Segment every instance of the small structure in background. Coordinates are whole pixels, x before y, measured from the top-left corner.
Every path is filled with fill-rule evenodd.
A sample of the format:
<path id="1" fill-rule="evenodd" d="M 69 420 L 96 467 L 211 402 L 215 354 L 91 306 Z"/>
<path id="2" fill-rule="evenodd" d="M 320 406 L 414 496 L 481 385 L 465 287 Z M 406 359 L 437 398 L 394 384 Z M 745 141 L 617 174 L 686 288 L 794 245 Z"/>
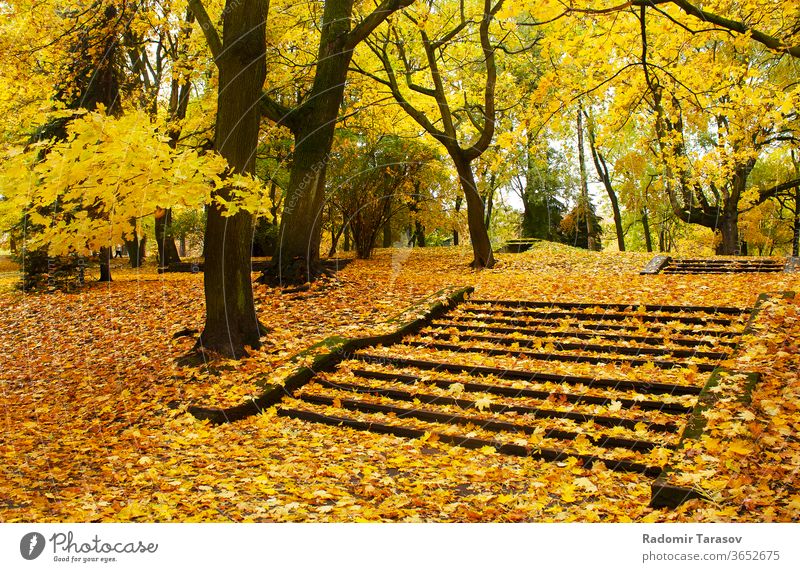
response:
<path id="1" fill-rule="evenodd" d="M 508 253 L 520 253 L 528 250 L 543 240 L 539 238 L 519 238 L 517 239 L 511 239 L 502 247 L 501 252 Z"/>
<path id="2" fill-rule="evenodd" d="M 639 274 L 710 274 L 733 273 L 762 273 L 795 272 L 800 268 L 800 263 L 796 257 L 789 257 L 786 262 L 773 258 L 736 258 L 676 259 L 663 255 L 657 255 L 643 269 Z"/>

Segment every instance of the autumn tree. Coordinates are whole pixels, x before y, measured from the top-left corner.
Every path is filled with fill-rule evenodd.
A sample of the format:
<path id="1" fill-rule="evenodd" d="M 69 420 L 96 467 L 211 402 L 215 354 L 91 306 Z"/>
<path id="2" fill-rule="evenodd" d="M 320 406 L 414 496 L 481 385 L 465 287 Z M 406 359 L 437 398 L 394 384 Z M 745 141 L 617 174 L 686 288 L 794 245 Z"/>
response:
<path id="1" fill-rule="evenodd" d="M 419 126 L 443 146 L 454 164 L 467 206 L 468 223 L 473 253 L 472 266 L 477 269 L 494 266 L 494 258 L 486 224 L 484 204 L 475 179 L 473 162 L 487 150 L 494 136 L 496 119 L 497 49 L 490 27 L 503 6 L 503 0 L 494 3 L 484 0 L 476 11 L 462 0 L 457 6 L 433 3 L 422 7 L 417 15 L 405 14 L 410 26 L 401 26 L 396 23 L 380 37 L 370 41 L 369 46 L 379 62 L 380 72 L 361 68 L 363 72 L 387 88 L 396 101 Z M 465 85 L 473 83 L 463 73 L 466 54 L 449 54 L 468 42 L 467 38 L 476 32 L 479 40 L 482 96 L 478 101 L 470 101 Z"/>
<path id="2" fill-rule="evenodd" d="M 267 282 L 288 283 L 302 283 L 312 279 L 319 271 L 322 211 L 324 206 L 326 173 L 337 121 L 340 114 L 349 67 L 356 47 L 393 13 L 411 4 L 414 0 L 384 0 L 372 11 L 353 25 L 356 18 L 353 0 L 325 0 L 323 11 L 313 77 L 310 88 L 293 102 L 284 103 L 264 93 L 260 101 L 262 113 L 278 125 L 287 127 L 295 137 L 291 169 L 272 266 L 260 279 Z M 293 90 L 296 94 L 299 86 L 293 86 Z"/>
<path id="3" fill-rule="evenodd" d="M 99 2 L 84 10 L 66 11 L 63 16 L 65 31 L 53 41 L 63 46 L 56 77 L 58 82 L 54 87 L 51 97 L 58 107 L 74 110 L 94 110 L 99 108 L 112 115 L 119 115 L 122 109 L 120 96 L 119 41 L 124 28 L 123 21 L 131 16 L 118 10 L 114 5 Z M 59 113 L 53 115 L 30 139 L 31 143 L 38 141 L 59 141 L 66 138 L 68 126 L 75 116 L 68 113 Z M 97 245 L 99 251 L 100 281 L 111 281 L 110 262 L 111 250 L 108 242 Z M 25 251 L 29 259 L 22 264 L 30 272 L 36 272 L 47 264 L 47 251 Z M 48 208 L 55 218 L 65 214 L 59 202 L 59 195 L 55 193 L 49 206 L 42 205 L 40 209 Z M 41 226 L 30 227 L 27 217 L 22 224 L 26 234 L 40 230 Z M 44 147 L 39 156 L 44 157 L 48 151 Z"/>
<path id="4" fill-rule="evenodd" d="M 223 11 L 222 37 L 218 33 L 200 0 L 190 0 L 190 6 L 202 29 L 219 73 L 216 120 L 214 137 L 215 149 L 228 162 L 229 170 L 224 176 L 231 177 L 253 173 L 260 126 L 259 102 L 262 96 L 266 72 L 265 54 L 267 13 L 269 4 L 267 0 L 228 0 Z M 259 348 L 263 330 L 256 315 L 251 278 L 251 244 L 253 232 L 253 214 L 243 209 L 233 214 L 225 211 L 225 204 L 235 198 L 235 188 L 223 184 L 214 194 L 208 209 L 204 249 L 205 253 L 204 284 L 206 307 L 205 325 L 196 345 L 198 350 L 216 352 L 224 356 L 238 358 L 246 355 L 246 347 Z"/>
<path id="5" fill-rule="evenodd" d="M 422 186 L 424 181 L 424 172 L 434 155 L 426 145 L 390 135 L 381 135 L 374 141 L 358 133 L 350 133 L 339 140 L 332 162 L 330 201 L 342 213 L 343 225 L 339 230 L 340 234 L 346 225 L 350 229 L 358 258 L 369 258 L 376 244 L 380 231 L 389 227 L 395 214 L 406 209 L 412 212 L 414 228 L 410 234 L 418 245 L 424 246 L 424 227 L 418 211 L 424 207 Z"/>
<path id="6" fill-rule="evenodd" d="M 741 211 L 739 203 L 748 187 L 748 179 L 762 151 L 769 146 L 786 138 L 788 122 L 796 118 L 796 113 L 792 113 L 792 102 L 797 96 L 796 89 L 781 90 L 769 82 L 779 70 L 767 71 L 771 58 L 733 44 L 711 40 L 695 51 L 694 66 L 706 64 L 713 66 L 720 83 L 708 87 L 714 76 L 709 66 L 703 80 L 706 91 L 715 94 L 706 100 L 710 113 L 702 113 L 697 119 L 709 121 L 704 125 L 697 123 L 701 128 L 714 131 L 706 148 L 704 165 L 708 166 L 707 174 L 693 172 L 687 120 L 692 113 L 686 110 L 698 101 L 698 91 L 688 87 L 674 76 L 663 72 L 659 50 L 653 50 L 648 38 L 646 9 L 642 7 L 639 12 L 642 52 L 641 63 L 655 117 L 655 128 L 664 167 L 666 189 L 675 214 L 683 221 L 702 225 L 720 233 L 721 237 L 717 250 L 719 254 L 739 254 L 738 218 Z M 760 190 L 760 199 L 765 200 L 785 188 L 795 186 L 791 180 Z M 768 105 L 776 110 L 766 115 L 756 109 L 759 105 Z M 753 70 L 760 68 L 761 81 L 753 82 Z"/>

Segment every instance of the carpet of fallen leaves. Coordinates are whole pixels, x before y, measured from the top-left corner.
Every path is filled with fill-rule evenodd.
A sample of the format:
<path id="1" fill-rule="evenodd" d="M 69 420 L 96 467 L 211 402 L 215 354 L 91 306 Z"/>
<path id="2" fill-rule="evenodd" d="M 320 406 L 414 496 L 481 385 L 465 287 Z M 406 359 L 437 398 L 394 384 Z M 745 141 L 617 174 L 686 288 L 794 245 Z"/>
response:
<path id="1" fill-rule="evenodd" d="M 112 284 L 92 284 L 77 293 L 30 295 L 11 290 L 6 276 L 0 287 L 0 521 L 582 521 L 788 521 L 800 519 L 800 493 L 797 487 L 800 464 L 800 297 L 770 302 L 736 360 L 736 367 L 764 374 L 750 404 L 723 401 L 709 415 L 707 436 L 684 459 L 683 473 L 695 474 L 714 495 L 714 502 L 692 501 L 675 510 L 648 509 L 651 479 L 636 474 L 614 473 L 599 465 L 584 469 L 575 462 L 553 463 L 320 425 L 265 414 L 220 427 L 198 421 L 184 411 L 188 404 L 228 406 L 260 392 L 258 382 L 279 380 L 290 356 L 333 334 L 353 337 L 386 331 L 384 321 L 444 286 L 474 285 L 479 297 L 564 302 L 753 306 L 759 293 L 800 289 L 800 274 L 696 275 L 638 275 L 650 256 L 642 253 L 591 253 L 549 244 L 524 254 L 501 254 L 496 269 L 476 273 L 468 268 L 469 252 L 456 248 L 379 250 L 371 261 L 355 261 L 303 292 L 287 293 L 258 284 L 256 292 L 259 317 L 271 329 L 262 348 L 240 363 L 220 368 L 180 368 L 174 362 L 194 345 L 192 337 L 172 338 L 183 329 L 203 326 L 202 275 L 156 274 L 155 269 L 116 269 Z"/>

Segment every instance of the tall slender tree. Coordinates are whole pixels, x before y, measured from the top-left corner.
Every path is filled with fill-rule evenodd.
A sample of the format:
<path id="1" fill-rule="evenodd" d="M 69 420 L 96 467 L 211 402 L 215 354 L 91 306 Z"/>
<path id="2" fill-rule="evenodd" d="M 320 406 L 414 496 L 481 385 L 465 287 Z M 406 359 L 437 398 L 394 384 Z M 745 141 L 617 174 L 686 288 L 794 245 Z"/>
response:
<path id="1" fill-rule="evenodd" d="M 455 25 L 434 35 L 429 34 L 424 21 L 408 16 L 418 33 L 422 52 L 418 60 L 416 54 L 410 54 L 403 33 L 394 28 L 381 38 L 368 44 L 381 63 L 383 75 L 365 71 L 371 77 L 389 89 L 393 97 L 408 115 L 445 148 L 455 167 L 463 194 L 467 204 L 467 216 L 473 255 L 471 266 L 477 269 L 491 268 L 495 262 L 486 224 L 484 202 L 479 192 L 473 169 L 473 162 L 487 150 L 493 138 L 497 116 L 496 105 L 497 69 L 496 54 L 497 46 L 493 44 L 490 32 L 491 23 L 503 6 L 504 0 L 482 2 L 477 28 L 481 51 L 480 65 L 483 69 L 483 97 L 481 103 L 455 108 L 452 101 L 455 96 L 452 90 L 459 82 L 447 77 L 447 71 L 442 68 L 445 52 L 464 37 L 476 23 L 466 16 L 465 4 L 462 0 L 455 16 Z M 435 103 L 435 115 L 431 115 L 413 103 L 406 93 L 424 96 Z M 459 122 L 469 123 L 477 134 L 465 146 L 460 142 L 465 126 Z M 429 77 L 430 86 L 419 85 L 412 78 L 421 71 L 425 71 Z M 401 88 L 394 60 L 399 60 L 400 72 L 405 79 L 405 86 Z M 465 97 L 464 92 L 456 94 Z"/>

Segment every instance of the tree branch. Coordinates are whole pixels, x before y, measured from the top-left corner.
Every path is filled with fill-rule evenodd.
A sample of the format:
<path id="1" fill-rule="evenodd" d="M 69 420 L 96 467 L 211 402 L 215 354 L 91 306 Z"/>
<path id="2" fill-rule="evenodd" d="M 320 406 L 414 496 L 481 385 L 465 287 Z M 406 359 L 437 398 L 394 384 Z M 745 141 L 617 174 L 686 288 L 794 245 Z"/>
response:
<path id="1" fill-rule="evenodd" d="M 752 28 L 743 22 L 729 19 L 706 11 L 685 0 L 670 0 L 671 3 L 678 7 L 687 14 L 699 19 L 741 34 L 748 34 L 756 41 L 773 50 L 786 53 L 796 58 L 800 58 L 800 45 L 794 46 L 788 46 L 781 40 L 775 37 Z M 652 5 L 656 3 L 654 0 L 638 0 L 645 5 Z"/>
<path id="2" fill-rule="evenodd" d="M 349 32 L 347 41 L 345 45 L 345 49 L 352 50 L 361 42 L 365 39 L 384 21 L 394 12 L 411 5 L 416 0 L 383 0 L 379 6 Z"/>
<path id="3" fill-rule="evenodd" d="M 496 117 L 495 100 L 495 94 L 497 75 L 495 56 L 495 50 L 490 41 L 489 34 L 489 26 L 494 17 L 502 7 L 504 0 L 499 0 L 493 7 L 490 0 L 484 0 L 484 13 L 479 29 L 480 40 L 485 60 L 486 72 L 486 79 L 484 89 L 484 124 L 478 139 L 465 153 L 466 157 L 474 159 L 482 154 L 489 146 L 494 134 Z"/>
<path id="4" fill-rule="evenodd" d="M 778 184 L 766 189 L 759 190 L 759 196 L 752 204 L 752 206 L 756 206 L 764 202 L 770 198 L 774 197 L 783 192 L 791 189 L 800 186 L 800 178 Z"/>
<path id="5" fill-rule="evenodd" d="M 205 38 L 215 63 L 222 55 L 223 51 L 223 46 L 219 34 L 209 16 L 201 0 L 188 0 L 189 7 L 200 25 Z"/>

